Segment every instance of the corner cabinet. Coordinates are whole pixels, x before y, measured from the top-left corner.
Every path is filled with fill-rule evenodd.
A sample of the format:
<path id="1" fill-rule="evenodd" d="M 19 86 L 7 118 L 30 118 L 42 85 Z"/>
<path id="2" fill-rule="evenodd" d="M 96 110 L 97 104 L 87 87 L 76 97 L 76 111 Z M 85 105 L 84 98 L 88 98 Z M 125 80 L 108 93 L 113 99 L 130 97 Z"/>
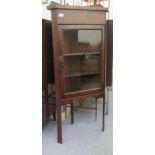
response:
<path id="1" fill-rule="evenodd" d="M 62 143 L 62 132 L 61 109 L 61 105 L 71 104 L 71 108 L 73 108 L 73 99 L 83 99 L 88 97 L 92 97 L 97 98 L 103 97 L 103 119 L 102 130 L 104 131 L 105 92 L 106 68 L 106 13 L 107 9 L 103 7 L 99 6 L 84 7 L 80 6 L 66 6 L 58 4 L 51 2 L 47 9 L 51 10 L 52 20 L 52 25 L 54 65 L 55 83 L 56 93 L 57 125 L 58 139 L 58 143 Z M 73 124 L 73 109 L 71 109 L 72 112 L 71 121 Z"/>

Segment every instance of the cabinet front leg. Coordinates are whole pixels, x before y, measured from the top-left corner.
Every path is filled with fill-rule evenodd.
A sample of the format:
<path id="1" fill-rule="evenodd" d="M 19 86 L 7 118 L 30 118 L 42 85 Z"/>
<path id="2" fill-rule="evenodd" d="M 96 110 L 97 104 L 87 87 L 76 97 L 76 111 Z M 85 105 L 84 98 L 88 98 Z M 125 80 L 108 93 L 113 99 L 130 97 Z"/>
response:
<path id="1" fill-rule="evenodd" d="M 57 114 L 57 120 L 56 118 L 57 122 L 57 137 L 58 143 L 61 143 L 62 145 L 62 125 L 61 112 L 61 104 L 59 103 L 56 104 Z"/>

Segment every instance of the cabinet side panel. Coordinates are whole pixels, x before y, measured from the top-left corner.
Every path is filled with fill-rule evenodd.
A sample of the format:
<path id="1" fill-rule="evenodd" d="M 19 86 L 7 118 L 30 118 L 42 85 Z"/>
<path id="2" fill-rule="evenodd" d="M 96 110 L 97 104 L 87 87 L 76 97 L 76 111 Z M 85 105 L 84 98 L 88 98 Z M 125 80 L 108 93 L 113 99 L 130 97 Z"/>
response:
<path id="1" fill-rule="evenodd" d="M 113 20 L 108 20 L 107 23 L 107 61 L 106 76 L 107 74 L 106 79 L 106 86 L 112 86 L 112 78 L 113 74 L 112 76 L 113 62 Z"/>

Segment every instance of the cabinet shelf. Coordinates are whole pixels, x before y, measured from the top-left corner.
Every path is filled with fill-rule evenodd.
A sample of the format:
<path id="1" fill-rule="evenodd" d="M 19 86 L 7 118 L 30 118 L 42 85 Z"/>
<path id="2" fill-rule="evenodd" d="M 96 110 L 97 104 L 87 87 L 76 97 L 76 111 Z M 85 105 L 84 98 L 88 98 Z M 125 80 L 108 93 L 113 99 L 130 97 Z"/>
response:
<path id="1" fill-rule="evenodd" d="M 80 55 L 78 56 L 83 55 L 91 55 L 98 54 L 99 56 L 100 52 L 101 51 L 96 51 L 92 52 L 84 52 L 70 53 L 64 54 L 64 56 L 77 56 Z"/>
<path id="2" fill-rule="evenodd" d="M 65 75 L 65 78 L 78 76 L 91 75 L 101 74 L 98 72 L 70 72 L 72 73 L 67 73 L 69 74 Z"/>
<path id="3" fill-rule="evenodd" d="M 93 90 L 102 89 L 102 87 L 100 83 L 93 83 L 89 84 L 85 83 L 86 84 L 83 84 L 79 90 L 74 90 L 71 92 L 65 92 L 65 96 L 66 95 L 78 92 L 82 92 L 90 90 Z"/>
<path id="4" fill-rule="evenodd" d="M 85 83 L 81 86 L 81 90 L 86 90 L 98 88 L 101 88 L 101 84 L 98 82 L 91 82 L 89 83 Z"/>
<path id="5" fill-rule="evenodd" d="M 73 92 L 78 91 L 87 90 L 101 87 L 101 83 L 99 82 L 101 82 L 100 78 L 100 74 L 88 74 L 90 75 L 78 76 L 74 76 L 66 78 L 65 79 L 65 93 Z"/>

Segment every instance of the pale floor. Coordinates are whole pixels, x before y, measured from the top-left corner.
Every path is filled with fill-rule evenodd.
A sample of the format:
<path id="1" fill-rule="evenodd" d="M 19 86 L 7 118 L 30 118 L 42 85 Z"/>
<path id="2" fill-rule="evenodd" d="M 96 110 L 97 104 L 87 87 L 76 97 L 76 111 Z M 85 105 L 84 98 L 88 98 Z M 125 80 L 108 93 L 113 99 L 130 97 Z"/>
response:
<path id="1" fill-rule="evenodd" d="M 105 122 L 105 131 L 103 132 L 101 131 L 102 125 L 102 99 L 99 99 L 98 106 L 98 110 L 97 119 L 95 122 L 95 112 L 94 110 L 86 109 L 80 109 L 74 112 L 74 123 L 72 126 L 70 123 L 70 118 L 66 119 L 68 120 L 63 121 L 62 129 L 63 133 L 63 144 L 58 144 L 57 141 L 57 137 L 56 122 L 52 121 L 48 123 L 43 127 L 42 144 L 43 155 L 112 155 L 113 153 L 113 117 L 112 100 L 113 102 L 112 96 L 112 92 L 110 92 L 109 99 L 109 113 L 110 114 L 106 115 Z"/>

